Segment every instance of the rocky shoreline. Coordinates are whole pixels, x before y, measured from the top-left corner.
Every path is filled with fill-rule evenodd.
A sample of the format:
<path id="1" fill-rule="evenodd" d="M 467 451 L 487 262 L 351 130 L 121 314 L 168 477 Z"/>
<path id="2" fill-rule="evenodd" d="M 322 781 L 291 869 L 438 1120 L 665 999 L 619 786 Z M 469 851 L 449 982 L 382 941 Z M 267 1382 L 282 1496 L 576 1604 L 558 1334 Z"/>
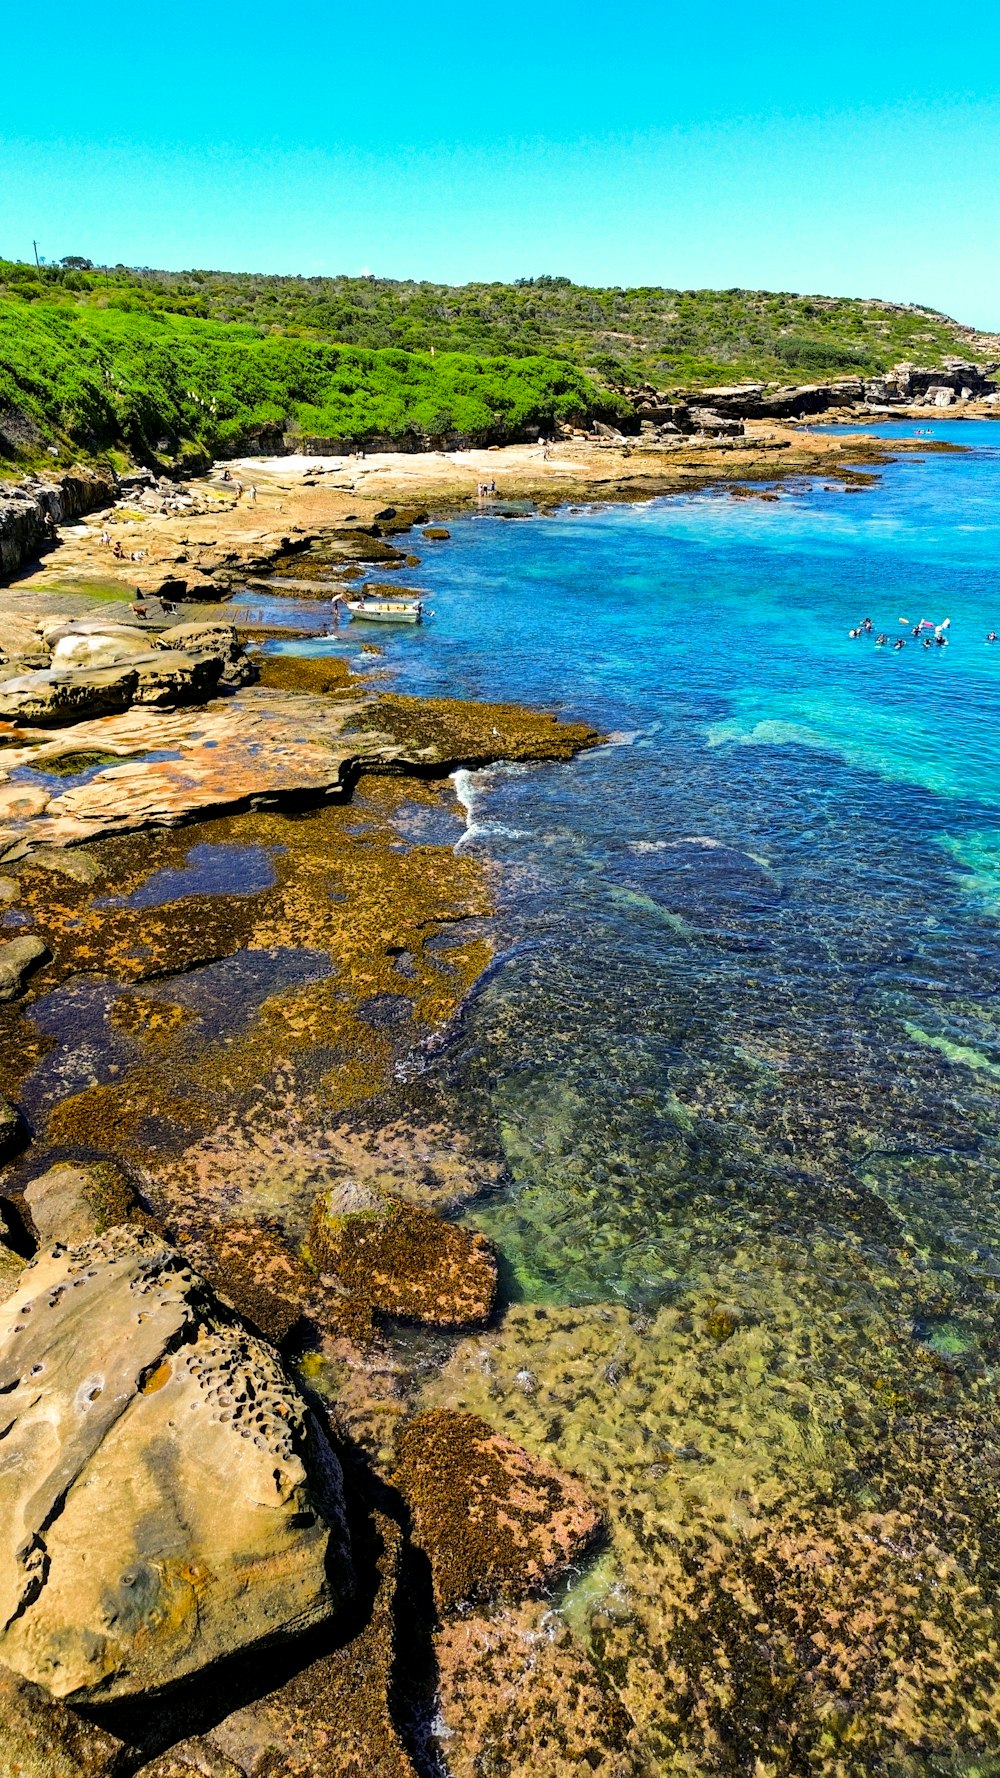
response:
<path id="1" fill-rule="evenodd" d="M 421 1742 L 440 1695 L 436 1642 L 446 1625 L 542 1589 L 600 1537 L 601 1514 L 580 1488 L 471 1415 L 409 1413 L 404 1372 L 383 1338 L 386 1323 L 462 1331 L 494 1313 L 498 1271 L 491 1246 L 450 1219 L 490 1173 L 446 1128 L 365 1124 L 364 1109 L 392 1084 L 396 1059 L 447 1021 L 489 960 L 489 877 L 420 827 L 461 827 L 447 774 L 498 757 L 559 760 L 600 739 L 592 731 L 505 706 L 419 704 L 334 661 L 251 656 L 225 609 L 110 597 L 114 584 L 62 569 L 60 552 L 6 597 L 0 689 L 0 883 L 8 935 L 0 947 L 4 1170 L 0 1240 L 0 1503 L 0 1770 L 5 1778 L 372 1773 L 402 1776 L 426 1769 Z"/>
<path id="2" fill-rule="evenodd" d="M 447 518 L 477 503 L 518 517 L 523 505 L 635 497 L 716 483 L 741 498 L 784 476 L 818 472 L 848 490 L 896 450 L 928 443 L 810 435 L 753 419 L 740 434 L 641 442 L 610 439 L 427 458 L 247 462 L 242 500 L 221 468 L 180 488 L 143 474 L 112 491 L 85 478 L 56 513 L 51 489 L 0 502 L 8 575 L 0 637 L 0 1023 L 0 1441 L 0 1778 L 283 1778 L 440 1773 L 479 1774 L 514 1694 L 518 1758 L 545 1744 L 549 1770 L 627 1772 L 628 1714 L 568 1627 L 546 1623 L 545 1593 L 601 1543 L 604 1505 L 460 1401 L 416 1404 L 402 1327 L 431 1342 L 440 1371 L 453 1333 L 481 1329 L 503 1309 L 497 1254 L 454 1215 L 499 1180 L 495 1154 L 441 1117 L 400 1064 L 445 1029 L 491 960 L 491 878 L 482 863 L 453 849 L 462 824 L 448 774 L 497 760 L 560 761 L 602 740 L 592 729 L 508 706 L 411 699 L 392 693 L 372 644 L 367 673 L 334 658 L 260 654 L 262 638 L 296 633 L 279 609 L 367 579 L 415 574 L 425 551 L 447 546 Z M 258 575 L 269 599 L 267 622 L 226 599 Z"/>

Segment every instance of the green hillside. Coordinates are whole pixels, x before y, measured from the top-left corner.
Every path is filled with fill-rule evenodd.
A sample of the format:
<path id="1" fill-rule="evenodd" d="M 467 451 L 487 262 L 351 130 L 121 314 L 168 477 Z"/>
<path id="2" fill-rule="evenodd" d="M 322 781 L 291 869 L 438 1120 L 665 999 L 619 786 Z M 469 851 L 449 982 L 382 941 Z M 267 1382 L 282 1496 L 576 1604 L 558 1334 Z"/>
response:
<path id="1" fill-rule="evenodd" d="M 658 387 L 681 388 L 723 380 L 775 380 L 886 368 L 904 358 L 933 367 L 946 356 L 996 357 L 1000 342 L 933 311 L 876 301 L 733 289 L 724 291 L 647 288 L 587 288 L 553 276 L 505 284 L 444 285 L 368 278 L 299 278 L 247 273 L 142 271 L 125 268 L 87 270 L 85 264 L 41 267 L 0 262 L 0 290 L 24 301 L 55 300 L 76 304 L 105 304 L 131 313 L 169 312 L 223 322 L 240 322 L 292 337 L 315 337 L 370 349 L 458 351 L 487 356 L 560 356 L 615 382 L 652 380 Z"/>
<path id="2" fill-rule="evenodd" d="M 950 355 L 996 362 L 1000 342 L 930 311 L 879 302 L 740 290 L 590 289 L 554 277 L 457 287 L 366 278 L 303 278 L 195 271 L 180 273 L 92 267 L 83 259 L 42 267 L 0 260 L 0 455 L 26 458 L 53 439 L 68 451 L 97 453 L 114 447 L 143 457 L 226 450 L 269 430 L 340 439 L 383 436 L 400 442 L 457 433 L 481 442 L 505 442 L 565 420 L 613 418 L 625 410 L 618 391 L 641 382 L 680 392 L 718 382 L 814 380 L 855 371 L 878 372 L 904 359 L 934 368 Z"/>
<path id="3" fill-rule="evenodd" d="M 118 448 L 145 461 L 224 452 L 260 438 L 289 432 L 335 440 L 387 438 L 399 444 L 457 433 L 480 442 L 516 441 L 532 427 L 552 431 L 557 423 L 628 411 L 626 404 L 566 361 L 536 356 L 479 358 L 470 354 L 366 350 L 241 324 L 197 319 L 183 314 L 84 300 L 52 302 L 47 294 L 35 302 L 0 296 L 0 454 L 27 459 L 53 440 L 70 452 L 96 454 Z"/>

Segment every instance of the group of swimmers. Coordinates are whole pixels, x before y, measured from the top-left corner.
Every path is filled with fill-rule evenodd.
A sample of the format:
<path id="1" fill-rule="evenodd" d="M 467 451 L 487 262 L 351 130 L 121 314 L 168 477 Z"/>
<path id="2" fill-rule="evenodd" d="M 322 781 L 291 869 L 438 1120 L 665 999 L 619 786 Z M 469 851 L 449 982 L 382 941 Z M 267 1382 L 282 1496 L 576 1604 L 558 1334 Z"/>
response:
<path id="1" fill-rule="evenodd" d="M 948 638 L 945 633 L 950 627 L 950 617 L 935 625 L 931 620 L 921 619 L 912 629 L 911 635 L 913 640 L 922 644 L 925 649 L 948 646 Z M 855 639 L 873 633 L 873 620 L 868 616 L 860 624 L 849 631 L 849 637 Z M 889 633 L 881 632 L 875 638 L 875 646 L 882 647 L 888 645 L 891 639 Z M 893 651 L 898 651 L 906 646 L 907 637 L 899 635 L 892 644 Z M 909 619 L 900 617 L 899 622 L 909 627 Z M 992 641 L 997 639 L 995 632 L 991 632 L 987 640 Z"/>

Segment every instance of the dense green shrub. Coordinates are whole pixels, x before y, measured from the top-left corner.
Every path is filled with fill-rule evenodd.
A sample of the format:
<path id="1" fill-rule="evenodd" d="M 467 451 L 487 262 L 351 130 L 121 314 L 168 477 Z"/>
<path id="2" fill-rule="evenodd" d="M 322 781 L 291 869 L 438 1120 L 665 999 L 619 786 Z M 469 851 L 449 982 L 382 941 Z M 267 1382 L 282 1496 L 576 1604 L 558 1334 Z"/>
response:
<path id="1" fill-rule="evenodd" d="M 424 437 L 456 432 L 475 440 L 500 442 L 524 436 L 530 427 L 553 428 L 557 422 L 627 411 L 618 397 L 597 387 L 578 367 L 540 357 L 480 359 L 466 354 L 359 350 L 311 338 L 297 339 L 245 325 L 201 321 L 167 312 L 153 313 L 137 293 L 115 289 L 105 305 L 0 300 L 0 407 L 30 416 L 43 435 L 61 435 L 76 447 L 96 451 L 122 442 L 139 455 L 178 451 L 187 442 L 222 451 L 262 432 L 287 429 L 340 439 Z"/>

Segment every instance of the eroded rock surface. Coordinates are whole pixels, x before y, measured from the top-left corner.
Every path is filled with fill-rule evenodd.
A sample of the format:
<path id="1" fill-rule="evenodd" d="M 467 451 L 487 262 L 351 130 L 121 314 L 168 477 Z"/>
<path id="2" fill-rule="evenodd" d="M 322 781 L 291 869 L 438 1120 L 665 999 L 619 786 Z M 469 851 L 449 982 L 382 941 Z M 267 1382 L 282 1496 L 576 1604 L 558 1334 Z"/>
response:
<path id="1" fill-rule="evenodd" d="M 47 1252 L 25 1270 L 18 1290 L 0 1309 L 0 1659 L 59 1698 L 105 1700 L 165 1685 L 242 1648 L 301 1630 L 326 1618 L 350 1590 L 351 1573 L 341 1512 L 339 1468 L 310 1414 L 269 1348 L 233 1319 L 176 1251 L 144 1229 L 118 1228 L 72 1249 Z"/>

